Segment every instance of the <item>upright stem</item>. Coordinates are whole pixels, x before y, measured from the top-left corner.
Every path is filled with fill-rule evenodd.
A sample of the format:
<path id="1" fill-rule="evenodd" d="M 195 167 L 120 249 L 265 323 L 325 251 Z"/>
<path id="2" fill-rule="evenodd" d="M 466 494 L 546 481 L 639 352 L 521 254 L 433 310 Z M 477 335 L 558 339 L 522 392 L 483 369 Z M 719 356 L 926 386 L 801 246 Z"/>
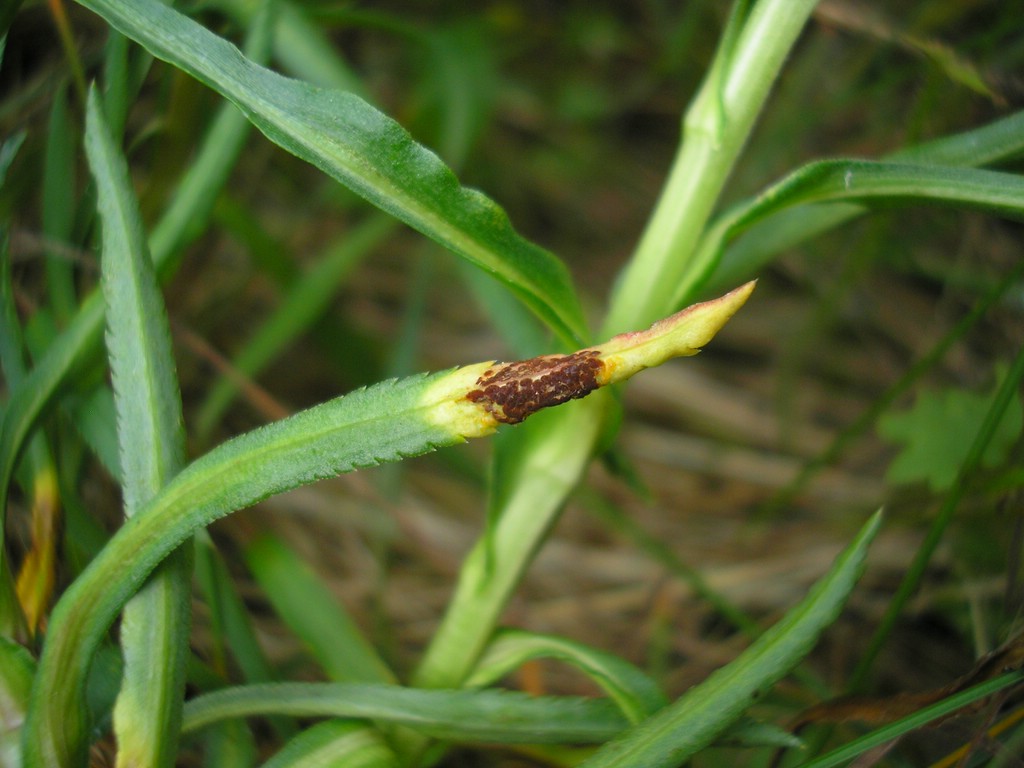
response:
<path id="1" fill-rule="evenodd" d="M 673 304 L 681 282 L 692 280 L 698 269 L 692 258 L 722 188 L 751 131 L 783 63 L 818 0 L 761 0 L 751 9 L 745 22 L 737 17 L 741 10 L 735 10 L 711 70 L 683 120 L 683 139 L 654 212 L 612 298 L 601 338 L 644 326 L 676 309 Z M 743 24 L 737 35 L 732 33 L 736 24 Z"/>
<path id="2" fill-rule="evenodd" d="M 537 547 L 557 518 L 559 510 L 588 464 L 607 405 L 607 393 L 597 392 L 586 399 L 559 407 L 516 428 L 533 432 L 528 447 L 529 454 L 516 473 L 514 490 L 500 514 L 493 532 L 479 540 L 464 562 L 457 587 L 444 620 L 434 638 L 412 682 L 419 687 L 437 688 L 458 687 L 473 669 L 523 572 L 530 562 Z"/>

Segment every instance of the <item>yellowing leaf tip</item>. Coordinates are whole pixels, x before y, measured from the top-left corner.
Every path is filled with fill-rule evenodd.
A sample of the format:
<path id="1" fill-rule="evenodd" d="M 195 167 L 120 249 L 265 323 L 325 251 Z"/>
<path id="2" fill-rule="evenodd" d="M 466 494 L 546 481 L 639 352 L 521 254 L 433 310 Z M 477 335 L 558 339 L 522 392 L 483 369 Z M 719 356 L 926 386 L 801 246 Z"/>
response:
<path id="1" fill-rule="evenodd" d="M 599 387 L 625 380 L 640 370 L 658 365 L 673 357 L 694 355 L 708 342 L 748 299 L 756 283 L 751 281 L 716 299 L 694 305 L 655 323 L 645 331 L 620 334 L 604 344 L 584 349 L 568 355 L 552 354 L 509 363 L 495 362 L 478 364 L 458 369 L 440 379 L 425 392 L 422 401 L 427 419 L 465 437 L 481 436 L 494 430 L 498 423 L 515 424 L 541 409 L 583 397 Z"/>

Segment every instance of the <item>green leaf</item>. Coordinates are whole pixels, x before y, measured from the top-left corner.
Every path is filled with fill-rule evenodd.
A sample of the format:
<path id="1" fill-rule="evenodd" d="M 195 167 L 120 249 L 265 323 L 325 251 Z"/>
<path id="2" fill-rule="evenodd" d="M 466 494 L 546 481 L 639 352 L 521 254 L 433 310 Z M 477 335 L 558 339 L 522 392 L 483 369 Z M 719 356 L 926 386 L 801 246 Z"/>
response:
<path id="1" fill-rule="evenodd" d="M 901 413 L 886 414 L 879 421 L 878 432 L 890 441 L 904 446 L 890 465 L 887 475 L 889 481 L 897 484 L 926 481 L 935 492 L 951 488 L 972 445 L 963 436 L 975 434 L 992 405 L 1006 374 L 1005 368 L 999 375 L 991 393 L 977 394 L 960 389 L 950 388 L 940 392 L 921 391 L 912 407 Z M 1024 408 L 1018 395 L 1011 400 L 981 458 L 982 466 L 994 467 L 1004 461 L 1010 449 L 1019 436 L 1024 425 Z"/>
<path id="2" fill-rule="evenodd" d="M 743 717 L 724 732 L 715 742 L 717 746 L 758 747 L 789 748 L 800 748 L 804 746 L 804 742 L 788 730 L 777 725 L 756 721 L 747 717 Z"/>
<path id="3" fill-rule="evenodd" d="M 245 682 L 252 683 L 272 682 L 277 678 L 260 645 L 247 608 L 235 587 L 227 566 L 207 532 L 202 530 L 195 534 L 195 577 L 209 610 L 213 646 L 210 655 L 210 663 L 225 680 L 228 676 L 228 649 L 236 662 Z M 295 734 L 296 726 L 286 718 L 273 718 L 268 722 L 282 740 Z"/>
<path id="4" fill-rule="evenodd" d="M 520 744 L 600 743 L 621 731 L 627 723 L 614 704 L 608 700 L 577 697 L 532 696 L 523 693 L 490 689 L 478 690 L 427 690 L 384 685 L 321 683 L 283 683 L 279 684 L 230 688 L 197 697 L 186 704 L 183 730 L 192 730 L 225 718 L 275 713 L 306 717 L 327 716 L 360 718 L 403 725 L 444 741 Z"/>
<path id="5" fill-rule="evenodd" d="M 171 349 L 169 327 L 145 242 L 138 206 L 132 194 L 126 163 L 112 141 L 95 88 L 90 90 L 87 106 L 86 149 L 97 190 L 97 200 L 103 228 L 102 285 L 107 307 L 107 348 L 115 394 L 125 515 L 130 518 L 178 472 L 184 461 L 184 438 L 180 398 Z M 113 716 L 119 749 L 119 765 L 171 766 L 175 764 L 190 626 L 191 548 L 184 548 L 163 563 L 144 588 L 126 607 L 120 630 L 125 662 L 124 682 Z"/>
<path id="6" fill-rule="evenodd" d="M 531 659 L 544 658 L 557 659 L 576 667 L 593 680 L 616 702 L 627 719 L 635 723 L 664 706 L 668 702 L 653 680 L 631 664 L 618 657 L 564 638 L 510 629 L 500 631 L 491 642 L 473 674 L 466 682 L 467 687 L 485 686 L 498 680 Z"/>
<path id="7" fill-rule="evenodd" d="M 23 723 L 36 666 L 35 661 L 27 649 L 20 644 L 5 638 L 0 638 L 0 765 L 9 766 L 19 766 L 21 761 L 19 744 L 21 727 Z"/>
<path id="8" fill-rule="evenodd" d="M 208 729 L 203 735 L 202 745 L 204 758 L 203 765 L 213 768 L 251 768 L 257 764 L 258 752 L 252 732 L 244 721 L 232 721 L 222 724 L 222 727 Z"/>
<path id="9" fill-rule="evenodd" d="M 687 300 L 705 281 L 717 265 L 725 244 L 759 222 L 789 209 L 826 202 L 841 204 L 838 211 L 824 211 L 820 219 L 812 218 L 811 224 L 826 229 L 848 219 L 857 212 L 844 204 L 854 202 L 868 204 L 904 204 L 910 202 L 926 202 L 980 210 L 1017 219 L 1024 217 L 1024 176 L 992 170 L 891 161 L 873 161 L 853 159 L 833 159 L 809 163 L 766 189 L 756 197 L 738 204 L 716 219 L 703 237 L 690 269 L 676 287 L 674 302 L 676 306 Z M 806 209 L 784 223 L 799 229 L 809 226 L 798 217 L 809 213 Z M 784 229 L 776 234 L 783 242 L 794 237 Z"/>
<path id="10" fill-rule="evenodd" d="M 75 141 L 68 113 L 65 91 L 62 87 L 55 93 L 50 112 L 42 184 L 43 232 L 50 243 L 67 243 L 70 239 L 75 213 Z M 77 304 L 72 264 L 65 254 L 56 253 L 48 247 L 46 256 L 47 290 L 55 313 L 62 324 L 72 315 Z"/>
<path id="11" fill-rule="evenodd" d="M 689 301 L 710 273 L 709 290 L 721 289 L 747 279 L 783 251 L 866 213 L 868 206 L 858 203 L 806 203 L 783 209 L 759 219 L 737 239 L 728 244 L 739 232 L 730 229 L 729 219 L 743 205 L 756 206 L 761 198 L 753 198 L 716 220 L 703 240 L 693 272 L 687 282 L 690 288 L 680 292 L 680 303 Z M 885 158 L 889 161 L 952 167 L 983 166 L 1011 159 L 1024 153 L 1024 110 L 979 128 L 898 150 Z M 718 254 L 728 245 L 719 262 Z"/>
<path id="12" fill-rule="evenodd" d="M 180 399 L 171 348 L 169 326 L 146 245 L 137 204 L 132 195 L 127 166 L 108 131 L 94 88 L 89 95 L 85 146 L 97 188 L 97 201 L 103 228 L 102 280 L 107 322 L 106 342 L 115 398 L 124 502 L 127 516 L 133 516 L 184 464 L 184 434 Z"/>
<path id="13" fill-rule="evenodd" d="M 587 768 L 634 767 L 659 768 L 679 765 L 712 741 L 750 706 L 756 696 L 780 679 L 810 650 L 822 631 L 834 621 L 862 571 L 868 547 L 880 527 L 881 513 L 876 513 L 836 561 L 828 573 L 813 587 L 804 601 L 758 639 L 738 658 L 689 691 L 676 701 L 603 747 L 583 764 Z"/>
<path id="14" fill-rule="evenodd" d="M 153 0 L 79 0 L 158 57 L 182 69 L 235 103 L 266 136 L 283 148 L 325 172 L 377 206 L 505 282 L 518 297 L 555 330 L 566 344 L 574 347 L 587 336 L 580 306 L 565 266 L 550 253 L 523 239 L 514 231 L 504 211 L 481 193 L 460 186 L 454 174 L 431 152 L 415 142 L 401 126 L 353 94 L 327 90 L 281 76 L 246 59 L 234 46 L 167 6 Z"/>
<path id="15" fill-rule="evenodd" d="M 261 767 L 266 768 L 396 768 L 400 763 L 378 734 L 363 724 L 340 720 L 328 720 L 309 727 L 293 739 Z"/>
<path id="16" fill-rule="evenodd" d="M 89 363 L 100 348 L 104 317 L 104 305 L 99 291 L 95 291 L 84 302 L 68 326 L 48 348 L 22 384 L 12 391 L 0 433 L 0 501 L 6 500 L 11 477 L 18 457 L 29 434 L 44 411 L 76 372 Z M 152 232 L 148 245 L 158 274 L 165 275 L 171 270 L 173 255 L 200 232 L 215 198 L 240 152 L 247 132 L 248 123 L 233 105 L 225 105 L 215 118 L 195 161 L 184 176 L 170 205 Z M 0 145 L 0 170 L 4 170 L 21 140 L 17 136 Z M 0 548 L 0 577 L 7 567 Z M 257 48 L 258 36 L 254 36 L 253 46 Z"/>

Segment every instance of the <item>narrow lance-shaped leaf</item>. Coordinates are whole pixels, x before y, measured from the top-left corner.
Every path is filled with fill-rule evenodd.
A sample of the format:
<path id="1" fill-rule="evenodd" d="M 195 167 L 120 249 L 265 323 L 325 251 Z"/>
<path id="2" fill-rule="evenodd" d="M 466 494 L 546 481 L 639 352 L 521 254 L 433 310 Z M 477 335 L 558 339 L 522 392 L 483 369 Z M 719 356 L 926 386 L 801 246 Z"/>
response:
<path id="1" fill-rule="evenodd" d="M 749 283 L 720 298 L 687 309 L 641 332 L 624 334 L 598 346 L 568 355 L 554 355 L 513 363 L 488 362 L 436 374 L 385 382 L 331 401 L 228 441 L 186 467 L 128 522 L 66 592 L 54 610 L 24 732 L 25 766 L 84 766 L 89 726 L 84 720 L 83 694 L 91 658 L 117 613 L 157 564 L 195 531 L 232 512 L 291 488 L 358 468 L 396 460 L 492 433 L 502 423 L 516 423 L 542 408 L 577 398 L 672 357 L 696 354 L 746 301 L 755 284 Z"/>
<path id="2" fill-rule="evenodd" d="M 466 682 L 467 688 L 491 684 L 531 659 L 545 658 L 556 659 L 576 667 L 600 686 L 617 705 L 628 720 L 634 724 L 667 704 L 663 694 L 651 678 L 629 663 L 619 657 L 564 638 L 510 629 L 505 629 L 498 632 L 473 674 Z"/>
<path id="3" fill-rule="evenodd" d="M 867 550 L 882 524 L 879 511 L 868 522 L 853 541 L 837 558 L 829 572 L 814 585 L 805 599 L 737 658 L 674 702 L 604 746 L 583 764 L 587 768 L 671 768 L 682 764 L 737 719 L 753 702 L 756 696 L 780 679 L 811 649 L 822 631 L 833 622 L 863 571 Z"/>
<path id="4" fill-rule="evenodd" d="M 817 226 L 823 231 L 851 217 L 860 210 L 854 204 L 903 204 L 914 202 L 970 208 L 1018 219 L 1024 218 L 1024 176 L 992 170 L 907 162 L 903 160 L 872 161 L 855 159 L 830 159 L 810 163 L 789 174 L 754 197 L 738 204 L 718 217 L 703 237 L 685 277 L 675 284 L 674 303 L 678 306 L 696 291 L 718 265 L 726 244 L 760 222 L 777 216 L 777 225 L 791 228 L 768 232 L 782 245 L 797 237 L 796 233 Z M 812 217 L 804 207 L 828 202 L 834 207 Z M 800 210 L 790 221 L 784 217 L 788 210 Z"/>
<path id="5" fill-rule="evenodd" d="M 95 183 L 103 230 L 102 287 L 107 309 L 107 348 L 115 394 L 125 516 L 132 516 L 183 466 L 185 449 L 180 397 L 171 348 L 169 327 L 145 239 L 140 214 L 129 183 L 127 164 L 112 139 L 95 88 L 90 91 L 87 104 L 86 150 Z M 155 767 L 173 765 L 176 755 L 190 621 L 191 551 L 186 546 L 167 559 L 125 610 L 120 632 L 126 670 L 114 713 L 119 766 L 146 765 Z"/>
<path id="6" fill-rule="evenodd" d="M 382 684 L 280 683 L 222 689 L 193 699 L 187 704 L 183 730 L 190 731 L 221 719 L 275 713 L 308 717 L 329 716 L 363 718 L 405 726 L 438 738 L 451 741 L 530 744 L 575 742 L 600 743 L 621 732 L 627 721 L 609 699 L 568 696 L 534 696 L 515 691 L 488 689 L 460 690 L 427 690 Z"/>

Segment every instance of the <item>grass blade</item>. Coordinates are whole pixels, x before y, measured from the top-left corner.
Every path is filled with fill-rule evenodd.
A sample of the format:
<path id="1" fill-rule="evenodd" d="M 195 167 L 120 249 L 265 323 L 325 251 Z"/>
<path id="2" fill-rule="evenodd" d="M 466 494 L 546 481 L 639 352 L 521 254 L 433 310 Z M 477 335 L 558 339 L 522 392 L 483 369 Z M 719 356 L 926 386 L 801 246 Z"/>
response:
<path id="1" fill-rule="evenodd" d="M 735 284 L 747 278 L 778 254 L 798 244 L 866 213 L 868 209 L 863 203 L 808 203 L 781 210 L 760 220 L 729 245 L 734 235 L 716 222 L 701 247 L 702 272 L 690 281 L 691 289 L 679 293 L 681 303 L 688 301 L 702 286 L 705 274 L 711 271 L 708 290 Z M 1024 110 L 974 130 L 938 139 L 892 153 L 885 160 L 896 162 L 957 167 L 983 166 L 1010 160 L 1024 153 Z M 720 261 L 714 252 L 724 249 Z"/>
<path id="2" fill-rule="evenodd" d="M 868 733 L 822 756 L 801 764 L 799 768 L 829 768 L 845 764 L 867 751 L 921 727 L 940 718 L 945 717 L 974 702 L 990 696 L 999 691 L 1021 682 L 1022 673 L 1018 670 L 984 682 L 921 709 L 914 713 Z"/>
<path id="3" fill-rule="evenodd" d="M 313 768 L 319 766 L 343 766 L 347 768 L 398 768 L 398 760 L 376 732 L 362 724 L 339 720 L 329 720 L 307 728 L 264 764 L 261 768 Z"/>
<path id="4" fill-rule="evenodd" d="M 246 683 L 264 683 L 276 681 L 277 677 L 260 644 L 245 605 L 234 585 L 227 567 L 206 530 L 196 533 L 195 572 L 196 581 L 209 608 L 213 639 L 210 664 L 223 680 L 229 679 L 228 649 L 235 661 Z M 269 724 L 282 740 L 292 736 L 296 730 L 295 724 L 284 718 L 269 719 Z"/>
<path id="5" fill-rule="evenodd" d="M 880 527 L 882 513 L 876 513 L 799 606 L 764 634 L 736 660 L 713 674 L 678 700 L 602 748 L 583 764 L 588 768 L 609 768 L 613 766 L 644 766 L 648 768 L 676 766 L 708 744 L 749 706 L 757 694 L 778 680 L 810 650 L 822 630 L 833 622 L 862 572 L 868 546 Z"/>
<path id="6" fill-rule="evenodd" d="M 75 213 L 74 195 L 69 192 L 75 188 L 75 139 L 72 133 L 65 93 L 63 88 L 55 94 L 49 118 L 43 179 L 43 232 L 50 243 L 67 243 L 70 239 Z M 46 256 L 47 284 L 50 300 L 59 323 L 64 323 L 73 315 L 77 302 L 72 266 L 67 257 L 59 253 L 48 252 Z"/>
<path id="7" fill-rule="evenodd" d="M 301 81 L 289 80 L 246 59 L 234 46 L 172 9 L 152 0 L 79 0 L 111 24 L 159 57 L 187 72 L 234 102 L 265 135 L 288 151 L 315 166 L 387 212 L 502 280 L 570 346 L 575 346 L 587 336 L 582 312 L 566 268 L 555 256 L 518 236 L 501 208 L 480 193 L 461 187 L 453 173 L 434 154 L 415 142 L 403 128 L 352 93 L 324 90 Z"/>
<path id="8" fill-rule="evenodd" d="M 984 455 L 1012 399 L 1017 398 L 1024 375 L 1024 347 L 1018 352 L 989 409 L 973 437 L 967 454 L 954 481 L 915 555 L 869 644 L 851 678 L 850 690 L 859 690 L 865 683 L 870 669 L 897 622 L 904 608 L 923 580 L 929 563 L 952 520 L 955 512 L 967 488 L 967 482 L 978 469 Z"/>
<path id="9" fill-rule="evenodd" d="M 532 744 L 577 742 L 593 743 L 602 741 L 621 731 L 626 724 L 616 705 L 607 700 L 576 697 L 536 697 L 518 692 L 491 689 L 479 690 L 425 690 L 385 685 L 321 683 L 283 683 L 272 685 L 231 688 L 198 697 L 187 703 L 183 728 L 192 730 L 224 718 L 273 713 L 307 717 L 324 716 L 363 718 L 405 726 L 446 741 Z"/>
<path id="10" fill-rule="evenodd" d="M 498 633 L 481 659 L 474 673 L 466 682 L 467 687 L 485 686 L 497 681 L 530 659 L 547 658 L 557 659 L 576 667 L 602 687 L 630 722 L 638 722 L 666 705 L 667 701 L 658 687 L 647 675 L 621 658 L 564 638 L 516 630 L 506 629 Z"/>
<path id="11" fill-rule="evenodd" d="M 167 318 L 145 242 L 140 214 L 131 190 L 126 161 L 115 146 L 100 107 L 96 89 L 92 89 L 87 102 L 86 150 L 97 191 L 97 200 L 103 231 L 102 286 L 107 308 L 107 346 L 115 395 L 125 515 L 132 518 L 180 469 L 184 462 L 184 437 L 180 397 L 171 348 Z M 123 685 L 115 707 L 114 726 L 119 745 L 118 765 L 172 766 L 176 758 L 190 624 L 191 548 L 186 545 L 163 562 L 136 597 L 126 606 L 121 627 L 121 641 L 125 662 Z"/>
<path id="12" fill-rule="evenodd" d="M 813 162 L 802 167 L 766 189 L 757 196 L 734 207 L 716 220 L 703 239 L 686 278 L 677 285 L 673 305 L 681 305 L 699 289 L 717 266 L 725 243 L 746 231 L 757 223 L 793 210 L 789 217 L 775 223 L 772 245 L 779 247 L 838 225 L 860 212 L 861 208 L 850 203 L 890 205 L 921 202 L 975 209 L 1019 219 L 1024 217 L 1024 176 L 992 170 L 900 162 L 836 159 Z M 809 208 L 826 202 L 836 206 L 836 210 Z"/>

